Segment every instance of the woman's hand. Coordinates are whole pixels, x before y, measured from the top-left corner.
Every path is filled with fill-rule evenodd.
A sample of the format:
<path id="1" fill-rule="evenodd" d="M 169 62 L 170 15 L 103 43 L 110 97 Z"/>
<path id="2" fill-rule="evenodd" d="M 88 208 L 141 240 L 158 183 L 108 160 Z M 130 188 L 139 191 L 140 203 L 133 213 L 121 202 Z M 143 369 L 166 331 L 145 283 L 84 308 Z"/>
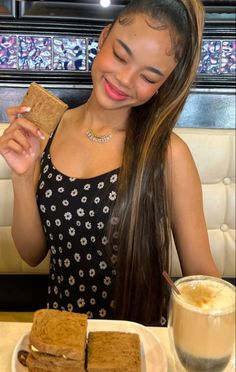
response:
<path id="1" fill-rule="evenodd" d="M 31 169 L 34 168 L 36 159 L 40 156 L 40 140 L 45 138 L 43 133 L 31 122 L 20 115 L 31 110 L 27 107 L 17 106 L 19 107 L 12 107 L 7 110 L 10 125 L 8 127 L 0 138 L 0 153 L 5 159 L 12 171 L 19 175 L 24 174 Z"/>

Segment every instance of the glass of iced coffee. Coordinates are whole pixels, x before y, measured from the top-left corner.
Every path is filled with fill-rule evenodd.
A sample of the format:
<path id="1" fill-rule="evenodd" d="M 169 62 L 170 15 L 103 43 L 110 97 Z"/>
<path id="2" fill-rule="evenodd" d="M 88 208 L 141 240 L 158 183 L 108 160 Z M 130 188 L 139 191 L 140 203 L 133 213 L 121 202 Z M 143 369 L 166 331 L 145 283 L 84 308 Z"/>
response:
<path id="1" fill-rule="evenodd" d="M 221 279 L 207 276 L 197 275 L 199 276 L 192 276 L 184 277 L 176 281 L 175 284 L 180 293 L 179 294 L 172 290 L 168 322 L 170 340 L 175 358 L 177 371 L 181 371 L 198 372 L 202 371 L 217 372 L 224 371 L 232 360 L 235 342 L 235 287 L 231 284 Z"/>

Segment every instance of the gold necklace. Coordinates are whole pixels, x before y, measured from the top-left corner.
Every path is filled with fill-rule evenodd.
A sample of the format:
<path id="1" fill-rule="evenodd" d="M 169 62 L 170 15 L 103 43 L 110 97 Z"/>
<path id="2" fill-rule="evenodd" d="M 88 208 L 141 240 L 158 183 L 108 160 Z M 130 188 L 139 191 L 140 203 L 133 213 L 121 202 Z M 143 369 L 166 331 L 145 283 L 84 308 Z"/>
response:
<path id="1" fill-rule="evenodd" d="M 89 128 L 86 132 L 86 136 L 87 136 L 89 140 L 93 142 L 102 144 L 107 142 L 112 139 L 112 134 L 110 133 L 105 134 L 101 136 L 98 135 L 94 133 L 92 129 Z"/>

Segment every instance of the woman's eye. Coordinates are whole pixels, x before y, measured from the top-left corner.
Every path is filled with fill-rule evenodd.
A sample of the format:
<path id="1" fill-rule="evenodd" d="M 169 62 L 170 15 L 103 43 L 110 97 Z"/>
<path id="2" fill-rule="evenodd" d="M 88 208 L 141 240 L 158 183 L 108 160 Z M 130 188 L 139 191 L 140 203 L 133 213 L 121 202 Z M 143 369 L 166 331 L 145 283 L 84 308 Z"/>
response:
<path id="1" fill-rule="evenodd" d="M 155 84 L 156 82 L 150 79 L 143 75 L 143 79 L 147 82 L 151 84 Z"/>
<path id="2" fill-rule="evenodd" d="M 126 61 L 121 57 L 113 50 L 113 53 L 114 55 L 119 61 L 124 62 Z"/>

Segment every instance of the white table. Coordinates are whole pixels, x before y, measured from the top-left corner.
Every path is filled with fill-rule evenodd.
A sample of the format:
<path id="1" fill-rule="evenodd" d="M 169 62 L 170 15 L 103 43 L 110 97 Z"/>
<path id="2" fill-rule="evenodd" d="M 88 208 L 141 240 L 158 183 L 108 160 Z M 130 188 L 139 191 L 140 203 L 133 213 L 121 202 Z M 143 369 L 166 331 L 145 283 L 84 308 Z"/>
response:
<path id="1" fill-rule="evenodd" d="M 0 372 L 11 372 L 11 360 L 13 351 L 16 344 L 20 338 L 24 334 L 31 329 L 32 323 L 12 322 L 0 322 Z M 168 360 L 168 371 L 171 372 L 175 371 L 173 364 L 173 358 L 172 360 L 170 349 L 168 337 L 168 332 L 166 328 L 150 327 L 152 331 L 160 341 L 166 352 Z"/>

